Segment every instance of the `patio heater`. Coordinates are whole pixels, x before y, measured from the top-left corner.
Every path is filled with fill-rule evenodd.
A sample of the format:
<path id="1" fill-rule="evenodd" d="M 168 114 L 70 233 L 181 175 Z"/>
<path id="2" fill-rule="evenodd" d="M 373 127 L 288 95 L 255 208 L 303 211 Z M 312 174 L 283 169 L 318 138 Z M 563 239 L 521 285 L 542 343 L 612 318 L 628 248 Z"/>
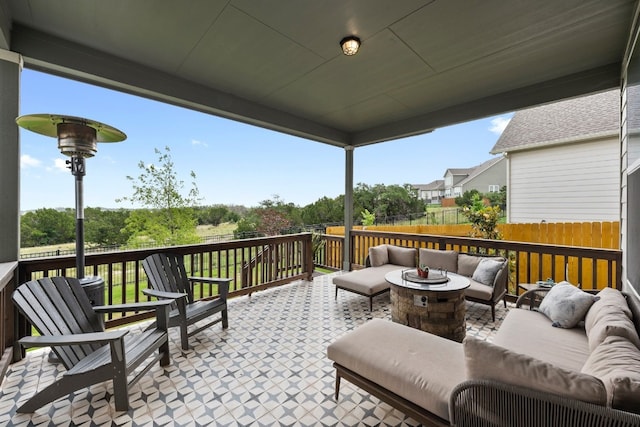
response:
<path id="1" fill-rule="evenodd" d="M 85 159 L 94 156 L 97 151 L 97 142 L 119 142 L 126 139 L 126 135 L 117 129 L 102 123 L 83 118 L 49 114 L 35 114 L 17 117 L 16 122 L 20 127 L 50 137 L 58 137 L 58 147 L 62 154 L 70 157 L 67 164 L 75 178 L 76 238 L 76 265 L 77 277 L 94 305 L 102 305 L 104 301 L 104 281 L 98 276 L 85 277 L 83 183 L 83 178 L 86 172 L 85 165 Z"/>

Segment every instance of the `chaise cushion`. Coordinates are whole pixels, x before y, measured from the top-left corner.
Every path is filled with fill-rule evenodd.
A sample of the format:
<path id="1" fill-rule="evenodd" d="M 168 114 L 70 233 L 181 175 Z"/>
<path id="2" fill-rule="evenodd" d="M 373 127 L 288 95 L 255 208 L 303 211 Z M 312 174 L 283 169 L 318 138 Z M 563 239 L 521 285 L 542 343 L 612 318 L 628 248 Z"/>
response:
<path id="1" fill-rule="evenodd" d="M 594 376 L 575 371 L 564 369 L 534 358 L 524 354 L 514 352 L 510 350 L 488 342 L 468 336 L 463 342 L 467 373 L 468 379 L 479 379 L 492 380 L 576 399 L 587 402 L 604 405 L 607 399 L 607 393 L 603 382 Z"/>
<path id="2" fill-rule="evenodd" d="M 378 267 L 370 267 L 354 271 L 333 277 L 332 281 L 337 287 L 355 292 L 365 296 L 373 295 L 386 290 L 390 287 L 388 282 L 384 278 L 385 274 L 400 267 L 390 264 L 386 264 Z"/>
<path id="3" fill-rule="evenodd" d="M 429 411 L 444 419 L 449 420 L 449 399 L 453 388 L 465 379 L 465 371 L 462 344 L 428 333 L 382 319 L 373 319 L 330 344 L 327 350 L 327 358 Z"/>
<path id="4" fill-rule="evenodd" d="M 416 257 L 417 253 L 415 248 L 408 248 L 391 245 L 387 246 L 388 251 L 388 255 L 389 263 L 396 265 L 410 267 L 415 267 L 416 261 Z"/>
<path id="5" fill-rule="evenodd" d="M 458 271 L 458 252 L 451 250 L 438 250 L 423 248 L 419 248 L 419 263 L 433 269 L 441 269 L 454 273 Z"/>
<path id="6" fill-rule="evenodd" d="M 389 263 L 388 250 L 387 245 L 381 245 L 377 246 L 369 247 L 369 256 L 370 262 L 372 267 L 377 267 Z"/>
<path id="7" fill-rule="evenodd" d="M 609 336 L 591 353 L 581 372 L 600 378 L 603 382 L 607 391 L 608 399 L 608 404 L 615 408 L 633 412 L 640 413 L 640 351 L 635 345 L 625 338 L 616 336 Z"/>
<path id="8" fill-rule="evenodd" d="M 551 320 L 554 327 L 569 328 L 575 327 L 580 321 L 584 320 L 586 313 L 597 298 L 595 295 L 585 292 L 568 282 L 560 282 L 549 291 L 540 304 L 539 311 L 546 315 Z"/>
<path id="9" fill-rule="evenodd" d="M 472 276 L 472 279 L 485 285 L 489 286 L 493 286 L 496 276 L 500 270 L 504 267 L 505 261 L 504 259 L 490 258 L 483 258 L 478 265 L 475 270 Z"/>

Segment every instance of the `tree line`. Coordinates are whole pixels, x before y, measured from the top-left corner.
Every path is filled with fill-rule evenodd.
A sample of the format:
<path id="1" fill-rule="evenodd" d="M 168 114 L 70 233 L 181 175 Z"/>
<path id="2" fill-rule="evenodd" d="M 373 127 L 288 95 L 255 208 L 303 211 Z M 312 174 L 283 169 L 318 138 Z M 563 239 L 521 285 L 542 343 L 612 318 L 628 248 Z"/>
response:
<path id="1" fill-rule="evenodd" d="M 132 185 L 133 194 L 120 198 L 116 202 L 130 202 L 144 207 L 139 209 L 119 209 L 85 208 L 85 243 L 96 246 L 109 246 L 116 245 L 134 247 L 151 244 L 166 246 L 197 243 L 201 240 L 196 231 L 198 225 L 218 225 L 224 222 L 236 223 L 236 238 L 249 234 L 274 235 L 300 231 L 308 225 L 325 224 L 341 224 L 344 219 L 344 194 L 334 198 L 324 197 L 303 207 L 285 201 L 276 195 L 254 207 L 215 205 L 201 207 L 195 173 L 190 173 L 191 181 L 185 191 L 185 182 L 180 180 L 175 171 L 169 147 L 163 151 L 156 149 L 157 161 L 153 163 L 139 162 L 140 175 L 136 177 L 126 176 Z M 411 185 L 369 185 L 359 182 L 353 190 L 353 223 L 366 225 L 402 215 L 413 214 L 421 215 L 425 212 L 426 204 Z M 71 209 L 54 209 L 45 208 L 25 213 L 21 219 L 21 243 L 23 247 L 43 246 L 67 243 L 75 240 L 75 211 Z M 478 204 L 479 193 L 462 195 L 459 206 Z M 491 201 L 501 205 L 501 196 L 486 195 L 497 199 Z M 506 190 L 499 194 L 506 195 Z"/>

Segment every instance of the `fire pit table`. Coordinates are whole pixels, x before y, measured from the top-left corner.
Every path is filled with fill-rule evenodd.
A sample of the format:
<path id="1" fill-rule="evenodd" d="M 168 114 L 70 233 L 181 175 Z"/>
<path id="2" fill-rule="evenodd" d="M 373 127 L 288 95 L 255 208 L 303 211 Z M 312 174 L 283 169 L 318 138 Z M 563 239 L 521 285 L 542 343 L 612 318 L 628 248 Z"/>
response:
<path id="1" fill-rule="evenodd" d="M 466 337 L 466 308 L 464 294 L 464 289 L 468 288 L 470 283 L 468 278 L 454 273 L 442 273 L 431 271 L 428 278 L 420 278 L 416 273 L 416 269 L 398 269 L 385 274 L 385 280 L 390 283 L 392 321 L 402 324 L 449 339 L 460 342 Z"/>

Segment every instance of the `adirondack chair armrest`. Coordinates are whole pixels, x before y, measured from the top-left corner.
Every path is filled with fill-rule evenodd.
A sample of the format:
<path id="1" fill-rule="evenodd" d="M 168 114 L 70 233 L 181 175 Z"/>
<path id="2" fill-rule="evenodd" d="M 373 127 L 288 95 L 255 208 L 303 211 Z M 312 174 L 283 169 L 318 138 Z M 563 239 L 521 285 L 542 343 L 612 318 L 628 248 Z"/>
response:
<path id="1" fill-rule="evenodd" d="M 110 342 L 119 340 L 129 332 L 128 330 L 114 330 L 116 331 L 99 332 L 78 334 L 49 336 L 30 336 L 24 337 L 18 341 L 25 348 L 77 345 L 104 342 Z"/>
<path id="2" fill-rule="evenodd" d="M 161 299 L 169 299 L 173 300 L 181 298 L 185 298 L 189 296 L 186 293 L 172 292 L 161 291 L 149 288 L 142 290 L 143 294 Z"/>
<path id="3" fill-rule="evenodd" d="M 155 309 L 171 306 L 169 305 L 173 302 L 169 300 L 161 300 L 157 301 L 147 301 L 132 303 L 122 304 L 118 304 L 102 306 L 97 306 L 93 307 L 95 311 L 100 313 L 119 312 L 147 311 L 157 310 Z"/>
<path id="4" fill-rule="evenodd" d="M 222 300 L 226 301 L 229 290 L 229 284 L 234 279 L 228 278 L 222 278 L 202 277 L 198 277 L 192 276 L 187 278 L 189 279 L 191 285 L 198 282 L 205 283 L 217 284 L 220 297 Z"/>

